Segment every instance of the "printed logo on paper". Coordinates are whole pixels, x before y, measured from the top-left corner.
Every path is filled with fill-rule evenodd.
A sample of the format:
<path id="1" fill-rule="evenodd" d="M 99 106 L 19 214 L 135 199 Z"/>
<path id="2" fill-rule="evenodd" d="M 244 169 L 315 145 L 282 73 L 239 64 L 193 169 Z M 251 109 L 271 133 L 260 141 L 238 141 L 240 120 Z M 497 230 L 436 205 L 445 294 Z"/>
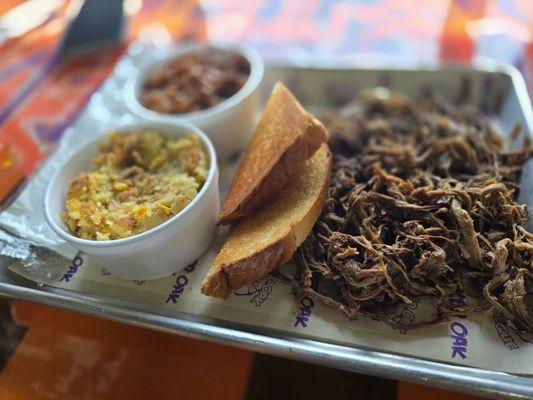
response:
<path id="1" fill-rule="evenodd" d="M 519 349 L 520 347 L 517 342 L 518 336 L 515 329 L 512 325 L 499 311 L 493 310 L 493 319 L 495 324 L 495 328 L 498 335 L 503 344 L 507 349 L 511 351 Z"/>
<path id="2" fill-rule="evenodd" d="M 276 277 L 268 276 L 254 283 L 245 286 L 235 291 L 234 294 L 237 296 L 250 296 L 249 302 L 257 307 L 259 307 L 266 302 L 273 290 L 273 286 L 277 283 Z"/>
<path id="3" fill-rule="evenodd" d="M 71 264 L 68 268 L 68 269 L 59 280 L 59 282 L 70 282 L 70 281 L 78 271 L 78 269 L 82 266 L 84 261 L 82 257 L 78 255 L 73 260 Z"/>
<path id="4" fill-rule="evenodd" d="M 407 330 L 400 327 L 412 325 L 415 321 L 416 317 L 416 311 L 418 307 L 418 302 L 413 302 L 413 303 L 402 306 L 400 310 L 396 310 L 392 312 L 386 313 L 387 317 L 397 325 L 390 324 L 392 329 L 401 334 L 406 334 Z"/>
<path id="5" fill-rule="evenodd" d="M 299 313 L 295 321 L 294 327 L 298 327 L 307 328 L 312 314 L 312 309 L 314 306 L 314 302 L 312 298 L 305 296 L 300 301 L 300 306 Z"/>
<path id="6" fill-rule="evenodd" d="M 467 354 L 468 340 L 467 338 L 468 334 L 468 330 L 466 326 L 462 323 L 458 321 L 454 321 L 450 326 L 451 336 L 452 340 L 451 351 L 451 358 L 456 358 L 467 359 Z"/>
<path id="7" fill-rule="evenodd" d="M 173 277 L 175 277 L 175 282 L 173 285 L 171 290 L 165 303 L 169 303 L 176 304 L 181 297 L 184 292 L 184 288 L 188 285 L 189 281 L 188 276 L 194 271 L 196 267 L 197 261 L 194 262 L 185 267 L 183 271 L 179 273 L 172 274 Z"/>

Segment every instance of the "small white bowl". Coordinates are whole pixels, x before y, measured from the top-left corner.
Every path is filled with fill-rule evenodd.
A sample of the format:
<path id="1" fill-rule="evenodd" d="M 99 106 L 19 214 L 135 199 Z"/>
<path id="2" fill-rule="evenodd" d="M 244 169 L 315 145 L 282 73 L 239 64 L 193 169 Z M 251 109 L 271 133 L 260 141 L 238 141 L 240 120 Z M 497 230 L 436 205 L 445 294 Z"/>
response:
<path id="1" fill-rule="evenodd" d="M 207 248 L 216 234 L 216 217 L 219 211 L 218 167 L 214 148 L 207 136 L 198 128 L 188 123 L 174 124 L 149 122 L 113 127 L 107 131 L 122 133 L 140 128 L 153 129 L 169 136 L 183 136 L 192 132 L 200 138 L 208 154 L 210 163 L 207 179 L 196 197 L 179 213 L 163 223 L 149 230 L 127 238 L 107 241 L 96 241 L 78 238 L 69 233 L 61 218 L 61 214 L 65 209 L 66 195 L 69 181 L 80 173 L 95 170 L 92 160 L 98 151 L 98 143 L 106 139 L 106 135 L 100 135 L 74 154 L 63 164 L 52 178 L 46 191 L 44 204 L 45 218 L 53 230 L 68 243 L 88 255 L 115 275 L 129 279 L 148 280 L 155 279 L 170 275 L 196 260 Z"/>
<path id="2" fill-rule="evenodd" d="M 124 100 L 129 109 L 138 116 L 154 121 L 179 123 L 184 121 L 192 123 L 205 131 L 212 141 L 221 160 L 227 160 L 237 155 L 246 147 L 252 136 L 257 120 L 257 115 L 260 99 L 258 89 L 264 75 L 264 64 L 259 54 L 253 49 L 244 45 L 230 44 L 212 44 L 186 44 L 168 48 L 162 48 L 154 51 L 153 56 L 139 65 L 136 73 L 131 76 L 124 86 Z M 167 62 L 176 57 L 187 52 L 203 50 L 210 47 L 236 53 L 242 55 L 250 63 L 250 75 L 244 86 L 237 93 L 213 107 L 196 112 L 179 114 L 164 114 L 144 107 L 139 100 L 139 95 L 148 76 Z"/>

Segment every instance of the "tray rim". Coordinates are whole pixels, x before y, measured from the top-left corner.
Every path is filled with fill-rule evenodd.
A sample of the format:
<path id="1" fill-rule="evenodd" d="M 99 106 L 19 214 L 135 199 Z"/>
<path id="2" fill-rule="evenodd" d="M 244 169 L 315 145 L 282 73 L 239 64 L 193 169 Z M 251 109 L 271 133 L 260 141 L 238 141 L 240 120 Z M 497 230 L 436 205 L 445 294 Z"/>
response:
<path id="1" fill-rule="evenodd" d="M 28 286 L 2 281 L 7 274 L 3 272 L 0 276 L 0 295 L 68 310 L 119 322 L 232 346 L 271 355 L 314 363 L 355 372 L 427 385 L 495 398 L 533 398 L 533 377 L 527 377 L 473 367 L 459 366 L 438 361 L 433 361 L 381 351 L 327 343 L 319 340 L 305 339 L 296 334 L 288 334 L 260 328 L 261 333 L 255 332 L 244 324 L 219 320 L 213 318 L 177 312 L 170 316 L 143 311 L 139 309 L 129 309 L 115 299 L 94 295 L 86 295 L 58 288 L 40 287 L 32 281 Z M 406 60 L 390 62 L 362 63 L 350 57 L 329 57 L 325 59 L 313 59 L 311 63 L 293 62 L 275 62 L 267 64 L 267 68 L 290 68 L 296 70 L 363 70 L 403 72 L 429 71 L 474 72 L 499 73 L 507 76 L 511 82 L 511 87 L 515 92 L 529 132 L 533 135 L 533 111 L 523 76 L 514 66 L 493 60 L 477 59 L 466 65 L 446 65 L 433 61 L 425 62 Z M 8 258 L 0 259 L 0 265 L 9 265 Z"/>
<path id="2" fill-rule="evenodd" d="M 253 332 L 249 325 L 175 311 L 172 316 L 156 314 L 138 309 L 127 309 L 118 301 L 95 295 L 86 295 L 64 289 L 49 287 L 35 288 L 0 282 L 0 295 L 12 298 L 50 306 L 105 319 L 182 336 L 231 346 L 264 354 L 308 362 L 359 373 L 443 388 L 476 395 L 482 395 L 492 398 L 513 398 L 520 399 L 533 397 L 533 377 L 529 377 L 472 367 L 461 366 L 380 351 L 329 343 L 316 340 L 303 338 L 296 334 L 288 334 L 269 329 L 257 328 L 263 333 Z"/>

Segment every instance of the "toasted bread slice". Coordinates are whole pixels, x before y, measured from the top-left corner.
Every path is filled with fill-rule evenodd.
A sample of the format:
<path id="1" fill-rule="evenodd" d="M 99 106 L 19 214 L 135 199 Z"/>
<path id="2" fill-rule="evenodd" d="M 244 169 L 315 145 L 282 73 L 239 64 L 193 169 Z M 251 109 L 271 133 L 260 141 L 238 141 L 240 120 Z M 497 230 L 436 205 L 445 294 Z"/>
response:
<path id="1" fill-rule="evenodd" d="M 304 161 L 313 155 L 322 143 L 326 142 L 329 135 L 321 122 L 305 111 L 297 100 L 283 84 L 278 82 L 275 86 L 251 142 L 241 160 L 235 176 L 218 218 L 218 222 L 222 224 L 232 223 L 240 218 L 253 214 L 267 202 L 297 174 Z"/>
<path id="2" fill-rule="evenodd" d="M 331 169 L 331 156 L 327 144 L 323 144 L 317 152 L 302 166 L 301 173 L 288 186 L 284 188 L 274 200 L 263 208 L 255 215 L 242 219 L 233 229 L 215 260 L 203 283 L 201 291 L 206 295 L 222 298 L 226 298 L 233 290 L 260 279 L 291 258 L 295 250 L 306 238 L 320 214 L 327 194 Z"/>

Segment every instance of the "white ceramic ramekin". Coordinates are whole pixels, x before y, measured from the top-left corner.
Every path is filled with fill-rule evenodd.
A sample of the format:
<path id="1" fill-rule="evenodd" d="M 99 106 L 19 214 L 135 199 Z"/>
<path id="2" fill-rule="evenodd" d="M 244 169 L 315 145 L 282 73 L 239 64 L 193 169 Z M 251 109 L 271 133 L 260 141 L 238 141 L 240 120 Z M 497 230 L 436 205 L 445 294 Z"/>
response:
<path id="1" fill-rule="evenodd" d="M 129 109 L 134 113 L 146 119 L 162 122 L 189 122 L 194 124 L 204 131 L 211 139 L 221 160 L 227 160 L 239 154 L 246 146 L 250 140 L 256 125 L 259 102 L 259 88 L 264 72 L 264 64 L 259 54 L 253 49 L 246 46 L 234 44 L 184 44 L 176 47 L 162 48 L 154 51 L 153 57 L 137 66 L 137 72 L 131 76 L 124 86 L 124 100 Z M 197 51 L 211 47 L 240 54 L 246 58 L 250 65 L 250 75 L 246 83 L 236 94 L 213 107 L 198 112 L 179 114 L 163 114 L 144 107 L 139 100 L 139 94 L 148 75 L 154 72 L 168 61 L 179 55 L 192 51 Z"/>
<path id="2" fill-rule="evenodd" d="M 147 231 L 127 238 L 107 241 L 97 241 L 82 239 L 71 235 L 61 219 L 61 214 L 65 209 L 65 204 L 68 182 L 80 173 L 95 170 L 91 160 L 97 153 L 98 143 L 105 139 L 105 135 L 100 135 L 77 152 L 64 163 L 50 181 L 46 192 L 44 206 L 45 218 L 55 232 L 67 242 L 92 258 L 115 275 L 128 279 L 149 280 L 167 276 L 186 266 L 198 258 L 208 247 L 216 233 L 216 217 L 219 211 L 218 167 L 214 148 L 207 136 L 199 128 L 187 123 L 173 124 L 157 122 L 145 122 L 139 124 L 115 127 L 109 130 L 121 133 L 137 128 L 149 128 L 170 136 L 182 136 L 192 132 L 200 138 L 208 154 L 210 163 L 207 179 L 197 196 L 179 213 L 163 223 Z"/>

